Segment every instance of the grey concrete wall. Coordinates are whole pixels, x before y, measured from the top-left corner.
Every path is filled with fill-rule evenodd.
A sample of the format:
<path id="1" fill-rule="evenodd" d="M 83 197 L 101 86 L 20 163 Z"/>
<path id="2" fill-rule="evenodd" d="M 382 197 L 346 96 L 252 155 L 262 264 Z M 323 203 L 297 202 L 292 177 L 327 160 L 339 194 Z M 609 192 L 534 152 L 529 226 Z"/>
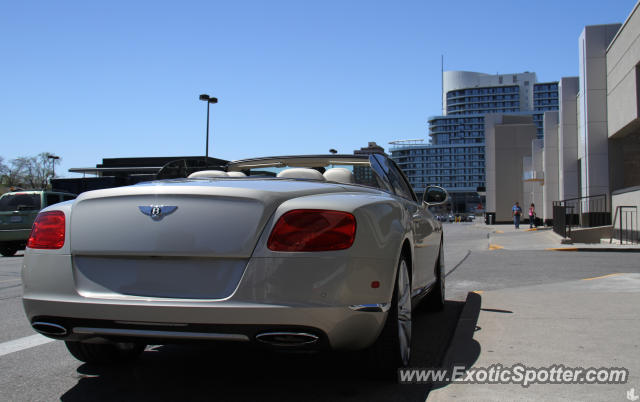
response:
<path id="1" fill-rule="evenodd" d="M 610 189 L 613 191 L 629 187 L 640 186 L 640 127 L 638 130 L 624 135 L 616 135 L 609 138 L 608 146 L 609 150 L 609 169 Z"/>
<path id="2" fill-rule="evenodd" d="M 578 131 L 577 101 L 578 87 L 578 77 L 563 77 L 559 83 L 559 100 L 560 106 L 559 115 L 558 138 L 558 163 L 559 167 L 558 176 L 558 199 L 561 200 L 578 197 L 580 193 L 578 186 Z"/>
<path id="3" fill-rule="evenodd" d="M 624 142 L 619 139 L 615 139 L 609 138 L 608 145 L 609 173 L 609 178 L 610 192 L 619 189 L 624 188 Z"/>
<path id="4" fill-rule="evenodd" d="M 524 220 L 527 214 L 528 208 L 531 202 L 535 203 L 535 183 L 531 181 L 526 180 L 522 180 L 522 198 L 518 197 L 513 201 L 518 201 L 523 211 L 522 219 Z M 522 157 L 522 162 L 523 178 L 528 179 L 535 177 L 534 166 L 533 157 L 530 155 Z"/>
<path id="5" fill-rule="evenodd" d="M 486 115 L 485 120 L 485 132 L 487 196 L 487 212 L 496 212 L 496 221 L 511 221 L 511 207 L 515 201 L 523 202 L 523 157 L 531 155 L 531 143 L 536 137 L 536 126 L 532 123 L 532 116 L 506 115 Z"/>
<path id="6" fill-rule="evenodd" d="M 638 8 L 638 3 L 606 50 L 607 100 L 608 108 L 607 112 L 608 126 L 608 136 L 613 137 L 621 134 L 624 129 L 631 124 L 637 123 L 639 116 L 638 91 L 638 72 L 636 67 L 640 59 L 640 12 Z"/>
<path id="7" fill-rule="evenodd" d="M 634 187 L 619 193 L 612 193 L 612 219 L 615 218 L 614 214 L 618 206 L 636 206 L 638 213 L 634 214 L 634 221 L 633 223 L 635 231 L 639 231 L 638 226 L 640 219 L 637 214 L 640 213 L 640 187 Z M 614 229 L 620 229 L 620 216 L 618 216 L 613 224 Z M 627 224 L 632 217 L 629 215 L 623 216 L 623 220 L 627 217 Z"/>
<path id="8" fill-rule="evenodd" d="M 581 196 L 587 196 L 609 193 L 609 177 L 607 111 L 607 78 L 606 49 L 622 24 L 609 24 L 585 27 L 579 39 L 580 84 L 578 99 L 578 157 L 582 159 L 581 168 Z"/>
<path id="9" fill-rule="evenodd" d="M 623 159 L 624 163 L 623 168 L 623 177 L 624 175 L 623 187 L 640 186 L 640 130 L 623 137 L 621 141 L 623 152 Z"/>
<path id="10" fill-rule="evenodd" d="M 542 217 L 544 212 L 543 194 L 544 182 L 539 180 L 544 180 L 545 175 L 544 170 L 543 139 L 534 139 L 531 143 L 531 172 L 533 173 L 531 178 L 537 181 L 530 181 L 529 192 L 523 194 L 524 205 L 523 209 L 525 213 L 532 202 L 535 206 L 538 217 Z"/>
<path id="11" fill-rule="evenodd" d="M 544 146 L 543 155 L 544 177 L 543 196 L 542 213 L 538 210 L 538 216 L 545 220 L 552 219 L 553 217 L 552 205 L 553 201 L 559 200 L 559 135 L 559 112 L 545 112 L 543 120 L 544 132 Z"/>
<path id="12" fill-rule="evenodd" d="M 601 243 L 601 239 L 610 239 L 611 233 L 611 226 L 602 226 L 598 227 L 583 228 L 577 227 L 572 228 L 571 235 L 571 239 L 573 243 Z"/>
<path id="13" fill-rule="evenodd" d="M 639 100 L 640 90 L 640 31 L 640 19 L 639 2 L 635 7 L 609 46 L 606 52 L 608 121 L 609 175 L 609 182 L 611 191 L 640 185 L 640 104 Z"/>
<path id="14" fill-rule="evenodd" d="M 485 185 L 486 189 L 485 212 L 496 212 L 496 181 L 495 158 L 495 126 L 502 122 L 502 114 L 486 114 L 484 118 L 485 144 Z"/>

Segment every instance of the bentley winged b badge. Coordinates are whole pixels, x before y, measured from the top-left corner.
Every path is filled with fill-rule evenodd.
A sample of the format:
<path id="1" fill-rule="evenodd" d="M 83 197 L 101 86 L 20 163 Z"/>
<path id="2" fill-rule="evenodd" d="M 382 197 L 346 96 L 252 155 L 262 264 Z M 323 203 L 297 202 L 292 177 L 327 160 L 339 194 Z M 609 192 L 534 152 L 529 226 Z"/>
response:
<path id="1" fill-rule="evenodd" d="M 138 206 L 139 210 L 144 214 L 149 216 L 153 219 L 158 220 L 165 216 L 171 214 L 179 207 L 175 206 L 155 205 L 150 205 L 148 206 Z"/>

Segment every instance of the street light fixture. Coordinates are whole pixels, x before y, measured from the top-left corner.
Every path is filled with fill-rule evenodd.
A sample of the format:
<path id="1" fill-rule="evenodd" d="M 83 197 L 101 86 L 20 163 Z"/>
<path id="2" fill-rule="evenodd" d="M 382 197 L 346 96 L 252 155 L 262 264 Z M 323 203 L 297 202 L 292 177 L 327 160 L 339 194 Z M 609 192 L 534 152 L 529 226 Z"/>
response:
<path id="1" fill-rule="evenodd" d="M 202 94 L 199 96 L 199 100 L 207 102 L 207 111 L 206 134 L 206 138 L 205 161 L 205 166 L 208 166 L 209 138 L 209 122 L 210 110 L 209 105 L 217 103 L 218 99 L 215 97 L 211 97 L 207 94 Z"/>
<path id="2" fill-rule="evenodd" d="M 60 157 L 53 154 L 49 154 L 48 153 L 47 158 L 51 159 L 52 167 L 52 175 L 50 181 L 52 187 L 52 179 L 55 178 L 55 161 L 60 159 Z"/>

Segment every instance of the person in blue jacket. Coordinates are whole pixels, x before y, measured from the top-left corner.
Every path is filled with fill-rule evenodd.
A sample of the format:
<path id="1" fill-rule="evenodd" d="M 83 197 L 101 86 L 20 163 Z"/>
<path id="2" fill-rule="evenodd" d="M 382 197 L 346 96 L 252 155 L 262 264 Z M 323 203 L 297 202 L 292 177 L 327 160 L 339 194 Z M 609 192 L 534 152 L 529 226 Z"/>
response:
<path id="1" fill-rule="evenodd" d="M 512 215 L 514 220 L 514 224 L 516 229 L 519 229 L 520 220 L 522 212 L 522 208 L 519 206 L 519 202 L 516 201 L 513 207 L 512 208 Z"/>

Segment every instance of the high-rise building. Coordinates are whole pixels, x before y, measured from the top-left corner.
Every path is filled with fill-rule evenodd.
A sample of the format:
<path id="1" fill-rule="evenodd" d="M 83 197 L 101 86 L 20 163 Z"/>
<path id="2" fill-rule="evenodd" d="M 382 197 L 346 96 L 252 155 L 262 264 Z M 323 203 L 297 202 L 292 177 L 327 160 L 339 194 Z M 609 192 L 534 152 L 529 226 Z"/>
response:
<path id="1" fill-rule="evenodd" d="M 359 166 L 354 166 L 353 172 L 357 182 L 361 183 L 376 182 L 372 171 L 370 168 Z M 354 155 L 361 155 L 382 154 L 386 156 L 388 155 L 385 152 L 383 147 L 379 146 L 376 142 L 368 142 L 368 147 L 362 147 L 358 150 L 354 150 Z"/>
<path id="2" fill-rule="evenodd" d="M 544 128 L 543 127 L 543 117 L 545 111 L 559 111 L 558 82 L 549 82 L 547 83 L 540 83 L 534 84 L 533 101 L 533 120 L 537 127 L 537 139 L 543 139 Z"/>
<path id="3" fill-rule="evenodd" d="M 368 155 L 376 153 L 380 154 L 387 155 L 384 150 L 384 148 L 380 146 L 375 142 L 368 142 L 368 146 L 366 147 L 362 147 L 358 150 L 354 150 L 354 155 Z"/>
<path id="4" fill-rule="evenodd" d="M 535 73 L 529 72 L 514 74 L 496 74 L 496 75 L 464 71 L 445 71 L 442 78 L 443 82 L 443 116 L 455 114 L 517 112 L 525 110 L 533 110 L 533 93 L 531 89 L 537 79 Z"/>
<path id="5" fill-rule="evenodd" d="M 390 145 L 391 156 L 404 171 L 417 194 L 422 193 L 427 185 L 441 185 L 449 191 L 454 201 L 454 207 L 457 211 L 468 210 L 470 206 L 478 206 L 477 197 L 471 196 L 485 187 L 485 114 L 523 114 L 532 115 L 537 128 L 537 138 L 543 138 L 543 116 L 545 111 L 558 110 L 558 82 L 537 83 L 536 74 L 531 72 L 515 74 L 498 74 L 494 75 L 462 71 L 446 71 L 443 75 L 443 115 L 429 118 L 429 142 L 425 143 L 418 140 L 393 141 Z"/>

